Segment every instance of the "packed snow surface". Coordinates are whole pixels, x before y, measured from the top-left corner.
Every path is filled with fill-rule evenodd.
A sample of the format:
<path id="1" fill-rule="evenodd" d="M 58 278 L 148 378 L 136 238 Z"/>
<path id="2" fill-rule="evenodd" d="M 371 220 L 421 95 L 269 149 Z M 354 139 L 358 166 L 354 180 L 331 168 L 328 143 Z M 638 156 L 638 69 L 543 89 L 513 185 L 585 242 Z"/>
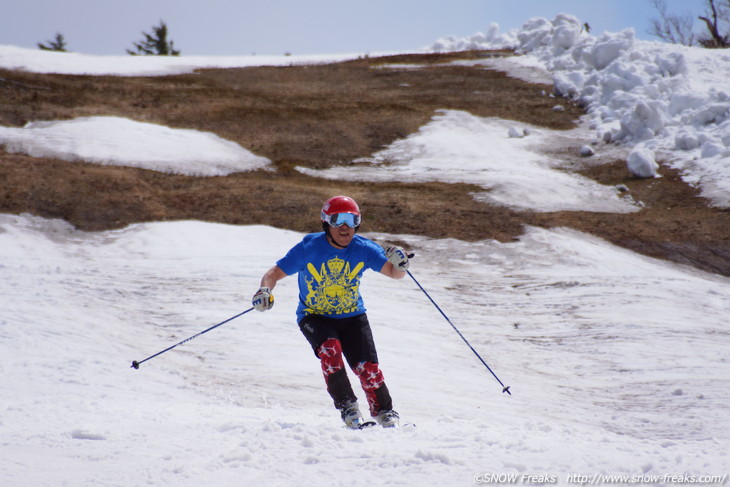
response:
<path id="1" fill-rule="evenodd" d="M 565 486 L 571 475 L 727 475 L 730 446 L 730 368 L 727 317 L 730 312 L 730 280 L 631 253 L 577 231 L 531 229 L 517 242 L 437 240 L 405 235 L 368 235 L 380 242 L 405 241 L 418 254 L 410 270 L 511 391 L 508 396 L 411 280 L 394 281 L 374 272 L 365 275 L 362 287 L 379 350 L 380 362 L 403 422 L 415 422 L 416 429 L 351 431 L 344 428 L 324 388 L 319 363 L 295 324 L 296 278 L 285 279 L 276 288 L 277 305 L 267 313 L 252 312 L 132 369 L 129 365 L 247 309 L 264 271 L 303 235 L 263 226 L 242 227 L 196 222 L 138 224 L 120 230 L 85 234 L 62 222 L 34 217 L 2 215 L 0 219 L 0 347 L 2 376 L 0 458 L 4 486 L 268 485 L 333 485 L 472 485 L 483 475 L 549 476 Z"/>

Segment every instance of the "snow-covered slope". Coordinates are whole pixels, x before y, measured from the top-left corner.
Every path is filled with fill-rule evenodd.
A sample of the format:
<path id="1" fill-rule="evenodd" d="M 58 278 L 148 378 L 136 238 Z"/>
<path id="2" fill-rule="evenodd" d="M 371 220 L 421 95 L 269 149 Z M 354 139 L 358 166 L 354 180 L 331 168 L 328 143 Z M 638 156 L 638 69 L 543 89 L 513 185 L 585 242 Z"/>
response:
<path id="1" fill-rule="evenodd" d="M 246 309 L 265 269 L 301 236 L 267 227 L 238 227 L 195 222 L 141 224 L 117 231 L 84 234 L 61 222 L 26 216 L 1 216 L 0 223 L 1 300 L 0 347 L 3 383 L 0 451 L 4 485 L 292 485 L 471 485 L 484 474 L 550 475 L 564 485 L 573 474 L 677 475 L 723 475 L 728 467 L 730 378 L 726 321 L 730 306 L 730 280 L 636 255 L 575 231 L 531 229 L 519 242 L 508 244 L 427 239 L 407 236 L 369 235 L 381 241 L 406 239 L 418 253 L 412 272 L 512 391 L 507 395 L 411 281 L 392 281 L 377 274 L 366 275 L 363 288 L 386 377 L 403 420 L 418 423 L 414 431 L 345 431 L 324 389 L 318 362 L 294 323 L 295 279 L 285 280 L 277 288 L 277 306 L 266 314 L 250 313 L 133 369 L 129 365 Z"/>

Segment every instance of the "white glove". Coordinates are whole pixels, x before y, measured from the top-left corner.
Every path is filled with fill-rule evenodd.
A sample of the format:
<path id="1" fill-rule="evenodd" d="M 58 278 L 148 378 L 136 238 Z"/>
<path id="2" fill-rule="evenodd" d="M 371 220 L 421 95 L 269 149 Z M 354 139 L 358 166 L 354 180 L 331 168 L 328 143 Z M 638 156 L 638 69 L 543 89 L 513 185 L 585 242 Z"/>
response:
<path id="1" fill-rule="evenodd" d="M 390 246 L 386 251 L 386 255 L 388 259 L 394 266 L 398 270 L 404 272 L 408 271 L 409 265 L 409 258 L 407 254 L 404 249 L 398 246 Z"/>
<path id="2" fill-rule="evenodd" d="M 252 304 L 254 308 L 258 311 L 264 311 L 268 310 L 272 308 L 274 304 L 274 297 L 271 293 L 270 288 L 266 287 L 261 287 L 254 295 L 252 300 Z"/>

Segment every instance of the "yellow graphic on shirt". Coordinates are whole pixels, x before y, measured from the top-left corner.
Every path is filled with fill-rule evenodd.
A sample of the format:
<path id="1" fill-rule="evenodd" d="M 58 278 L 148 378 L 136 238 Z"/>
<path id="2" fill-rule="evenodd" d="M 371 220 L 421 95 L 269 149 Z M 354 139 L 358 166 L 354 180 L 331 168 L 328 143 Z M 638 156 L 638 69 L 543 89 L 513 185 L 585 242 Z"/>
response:
<path id="1" fill-rule="evenodd" d="M 336 257 L 322 264 L 318 271 L 312 263 L 307 264 L 307 268 L 314 279 L 306 280 L 308 292 L 304 302 L 307 308 L 303 311 L 307 314 L 317 314 L 336 315 L 349 313 L 357 311 L 360 279 L 357 275 L 364 266 L 364 262 L 360 262 L 352 270 L 349 263 L 338 257 Z"/>

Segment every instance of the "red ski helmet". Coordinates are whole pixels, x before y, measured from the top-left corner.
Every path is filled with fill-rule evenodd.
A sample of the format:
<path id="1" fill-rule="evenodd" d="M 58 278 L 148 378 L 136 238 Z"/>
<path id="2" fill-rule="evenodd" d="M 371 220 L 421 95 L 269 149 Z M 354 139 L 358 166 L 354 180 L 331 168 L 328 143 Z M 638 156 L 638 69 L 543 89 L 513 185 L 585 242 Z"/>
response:
<path id="1" fill-rule="evenodd" d="M 328 199 L 324 204 L 321 211 L 321 221 L 329 225 L 335 227 L 345 224 L 353 228 L 359 227 L 361 220 L 361 214 L 358 205 L 352 198 L 345 196 L 335 196 Z"/>

